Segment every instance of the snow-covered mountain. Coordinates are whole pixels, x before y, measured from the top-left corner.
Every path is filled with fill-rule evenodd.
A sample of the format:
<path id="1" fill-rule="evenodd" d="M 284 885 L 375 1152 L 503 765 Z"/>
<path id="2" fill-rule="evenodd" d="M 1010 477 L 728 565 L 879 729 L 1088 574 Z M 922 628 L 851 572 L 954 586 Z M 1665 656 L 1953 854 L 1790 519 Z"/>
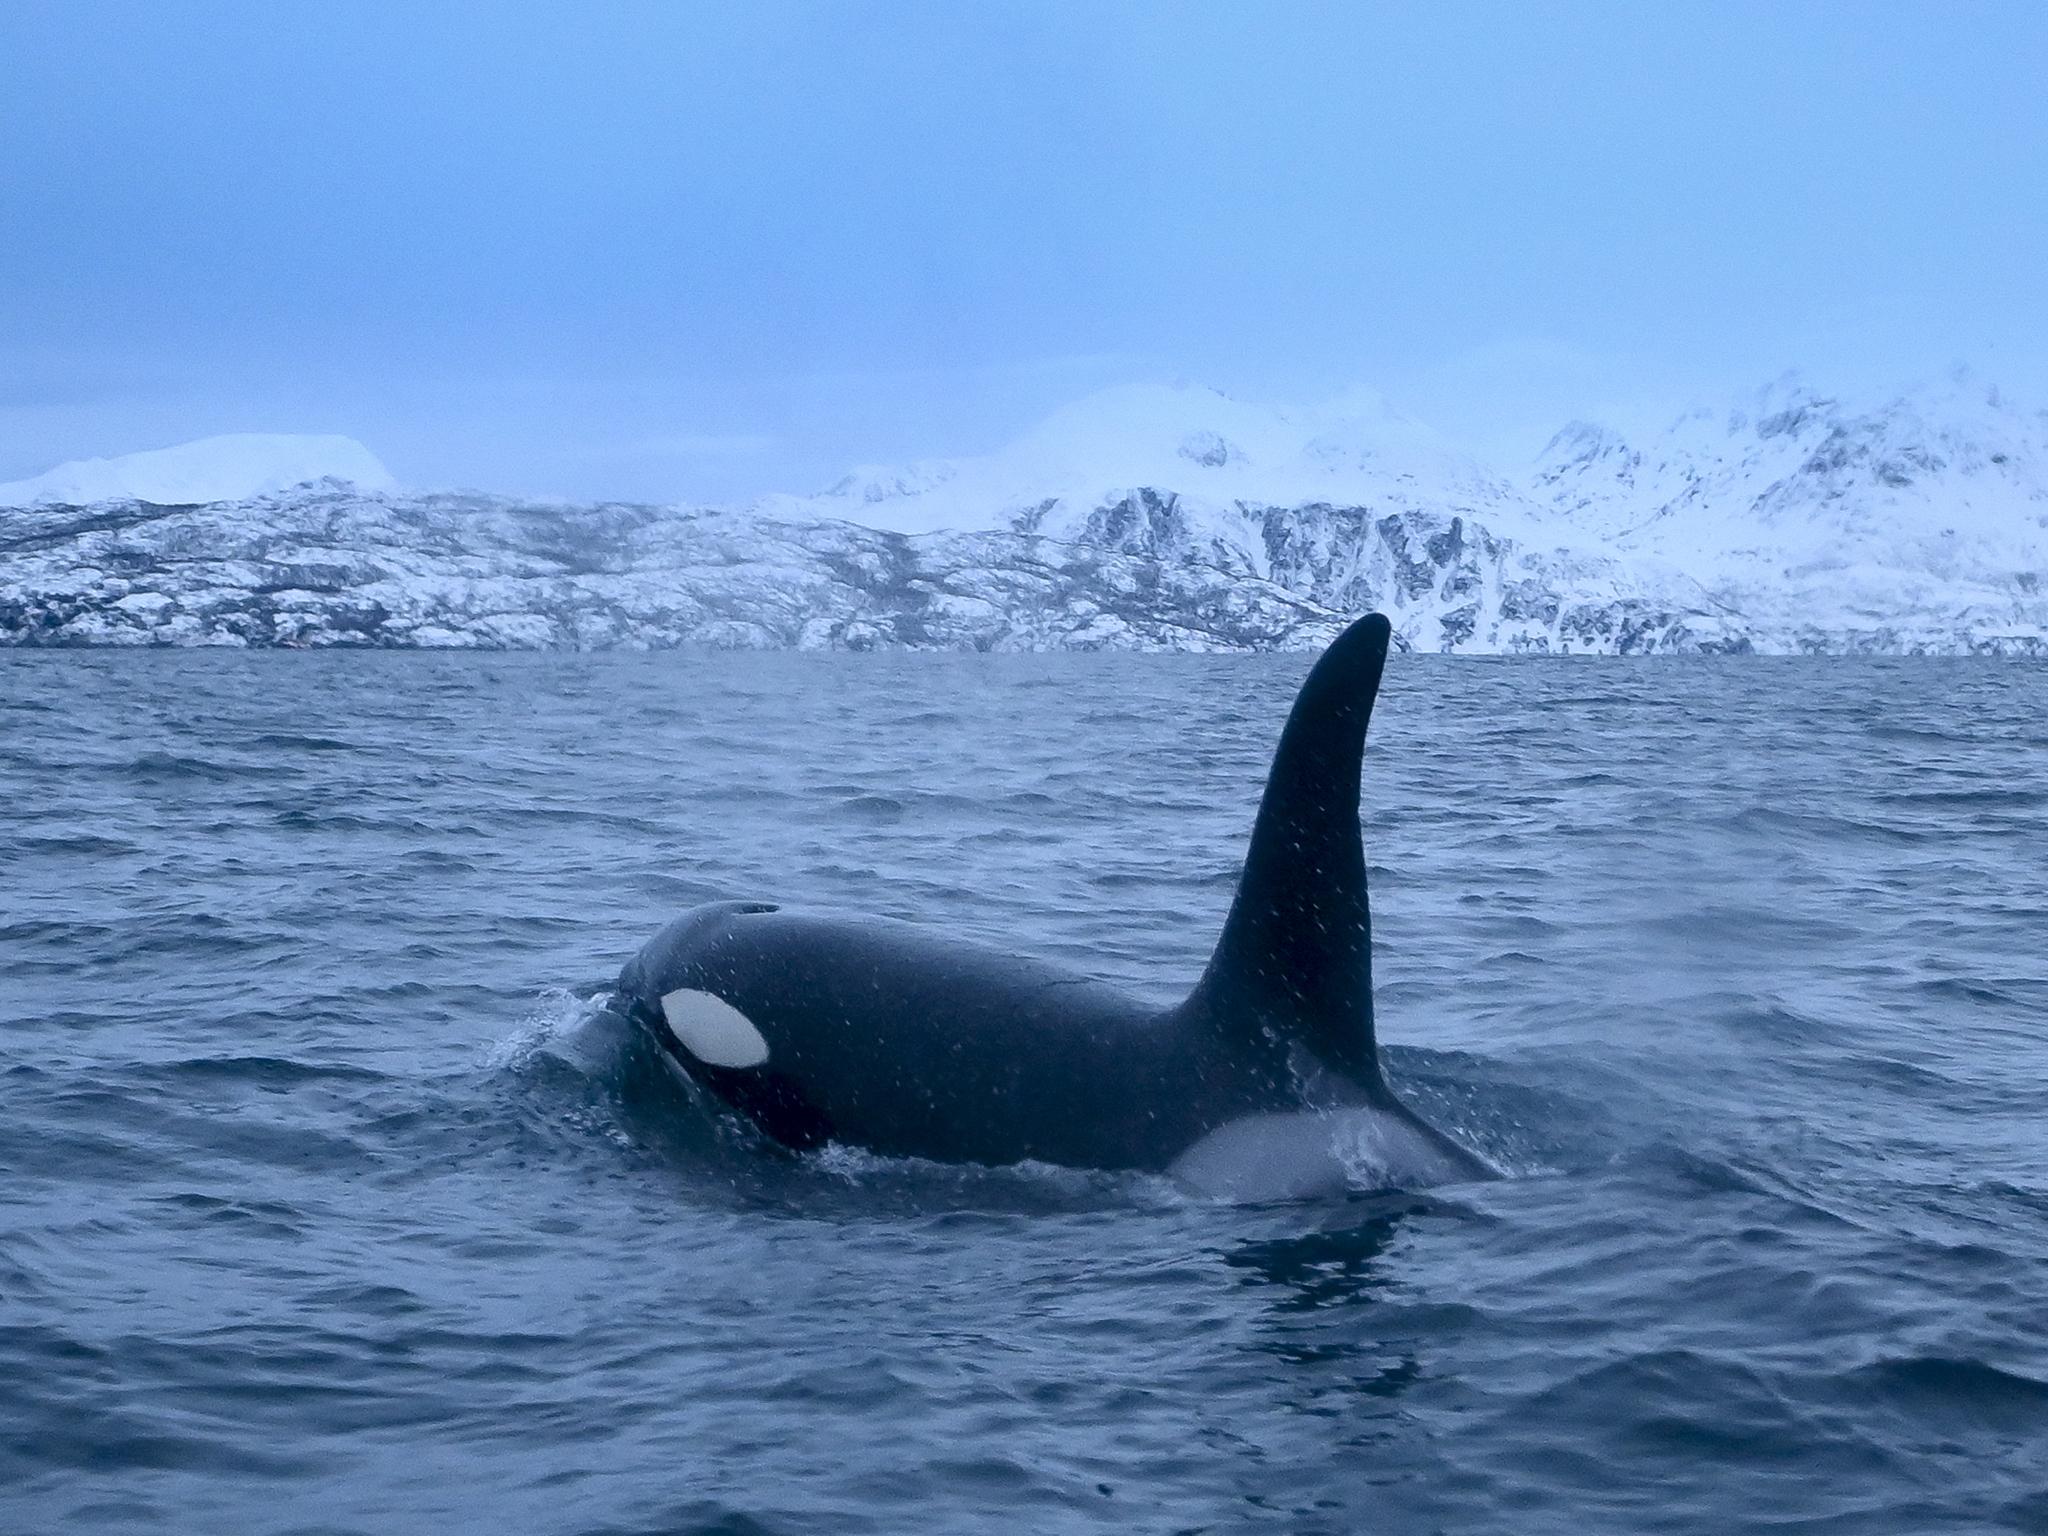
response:
<path id="1" fill-rule="evenodd" d="M 1123 388 L 1078 402 L 997 454 L 857 473 L 820 495 L 771 497 L 742 510 L 530 503 L 502 497 L 403 494 L 355 444 L 327 458 L 281 455 L 271 483 L 224 501 L 166 493 L 198 484 L 162 474 L 142 497 L 51 496 L 60 472 L 31 483 L 42 504 L 0 515 L 0 644 L 161 643 L 1259 649 L 1317 645 L 1364 608 L 1388 611 L 1405 646 L 1463 652 L 1914 651 L 2048 654 L 2048 422 L 1965 375 L 1889 400 L 1849 403 L 1788 378 L 1727 410 L 1694 412 L 1633 444 L 1609 428 L 1573 423 L 1520 480 L 1490 470 L 1375 398 L 1355 395 L 1314 410 L 1274 410 L 1198 389 Z"/>
<path id="2" fill-rule="evenodd" d="M 1969 637 L 2041 637 L 2048 611 L 2048 415 L 2019 409 L 1993 386 L 1962 371 L 1931 387 L 1860 403 L 1824 392 L 1790 375 L 1727 410 L 1695 410 L 1639 446 L 1604 428 L 1576 422 L 1557 435 L 1539 462 L 1532 491 L 1544 505 L 1632 564 L 1663 591 L 1694 582 L 1715 608 L 1791 647 L 1953 648 Z"/>
<path id="3" fill-rule="evenodd" d="M 1276 407 L 1242 401 L 1212 389 L 1184 386 L 1128 386 L 1101 391 L 1062 408 L 1011 444 L 985 457 L 926 461 L 903 469 L 862 468 L 819 495 L 765 497 L 757 509 L 783 519 L 837 518 L 909 533 L 1025 526 L 1058 537 L 1079 532 L 1093 513 L 1140 489 L 1172 493 L 1190 516 L 1232 512 L 1238 505 L 1351 505 L 1465 515 L 1480 513 L 1514 524 L 1523 500 L 1509 480 L 1479 464 L 1429 428 L 1363 390 L 1314 408 Z"/>
<path id="4" fill-rule="evenodd" d="M 329 480 L 381 491 L 395 484 L 387 470 L 364 446 L 348 437 L 330 435 L 229 434 L 119 457 L 70 461 L 30 479 L 0 484 L 0 508 L 41 505 L 83 505 L 128 500 L 170 505 L 235 501 Z"/>
<path id="5" fill-rule="evenodd" d="M 1011 533 L 903 535 L 831 522 L 782 523 L 750 513 L 612 504 L 535 504 L 484 496 L 369 493 L 334 485 L 196 508 L 136 504 L 31 509 L 0 517 L 0 643 L 351 646 L 841 648 L 1252 650 L 1315 648 L 1336 635 L 1346 618 L 1279 586 Z"/>
<path id="6" fill-rule="evenodd" d="M 814 497 L 767 497 L 755 510 L 789 522 L 835 518 L 903 531 L 976 530 L 1034 535 L 1246 581 L 1272 582 L 1341 614 L 1383 608 L 1407 642 L 1419 648 L 1484 652 L 1685 648 L 1739 643 L 1735 631 L 1696 598 L 1674 605 L 1515 485 L 1377 396 L 1358 391 L 1316 408 L 1278 408 L 1245 402 L 1205 388 L 1132 386 L 1100 392 L 1063 409 L 1011 445 L 987 457 L 926 462 L 901 471 L 864 469 Z"/>

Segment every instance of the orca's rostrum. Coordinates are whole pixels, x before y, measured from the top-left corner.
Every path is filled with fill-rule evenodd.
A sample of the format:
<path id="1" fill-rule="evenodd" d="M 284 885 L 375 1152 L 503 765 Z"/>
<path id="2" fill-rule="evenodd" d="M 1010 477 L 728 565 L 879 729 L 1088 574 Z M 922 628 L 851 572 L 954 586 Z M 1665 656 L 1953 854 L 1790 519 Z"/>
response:
<path id="1" fill-rule="evenodd" d="M 1029 1160 L 1103 1169 L 1174 1170 L 1258 1144 L 1265 1131 L 1338 1112 L 1362 1114 L 1384 1163 L 1416 1183 L 1488 1176 L 1485 1161 L 1421 1120 L 1392 1092 L 1381 1070 L 1374 1029 L 1367 880 L 1359 820 L 1363 742 L 1391 639 L 1388 620 L 1372 614 L 1351 625 L 1318 660 L 1297 696 L 1274 758 L 1235 899 L 1206 970 L 1184 1002 L 1159 1012 L 1096 980 L 901 922 L 804 913 L 764 902 L 728 901 L 696 908 L 664 928 L 621 973 L 620 1003 L 675 1068 L 792 1149 L 838 1142 L 885 1154 L 999 1165 Z"/>

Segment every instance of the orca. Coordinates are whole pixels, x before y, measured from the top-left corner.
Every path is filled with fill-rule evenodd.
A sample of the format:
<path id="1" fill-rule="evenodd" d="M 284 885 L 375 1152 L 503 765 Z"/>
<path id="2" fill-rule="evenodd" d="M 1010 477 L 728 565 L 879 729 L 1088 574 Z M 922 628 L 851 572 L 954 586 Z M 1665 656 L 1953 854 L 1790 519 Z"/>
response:
<path id="1" fill-rule="evenodd" d="M 679 1075 L 729 1105 L 773 1142 L 797 1151 L 836 1142 L 884 1155 L 1000 1166 L 1032 1161 L 1082 1168 L 1182 1172 L 1199 1185 L 1231 1187 L 1234 1168 L 1296 1158 L 1305 1136 L 1328 1142 L 1327 1121 L 1340 1118 L 1395 1183 L 1448 1183 L 1495 1175 L 1484 1159 L 1419 1118 L 1391 1089 L 1381 1069 L 1373 1020 L 1370 920 L 1360 818 L 1362 747 L 1392 636 L 1387 618 L 1373 613 L 1351 624 L 1313 666 L 1294 703 L 1272 763 L 1235 897 L 1207 968 L 1184 1001 L 1161 1012 L 1089 977 L 904 922 L 799 911 L 766 901 L 723 901 L 693 909 L 662 929 L 620 973 L 617 1003 Z"/>

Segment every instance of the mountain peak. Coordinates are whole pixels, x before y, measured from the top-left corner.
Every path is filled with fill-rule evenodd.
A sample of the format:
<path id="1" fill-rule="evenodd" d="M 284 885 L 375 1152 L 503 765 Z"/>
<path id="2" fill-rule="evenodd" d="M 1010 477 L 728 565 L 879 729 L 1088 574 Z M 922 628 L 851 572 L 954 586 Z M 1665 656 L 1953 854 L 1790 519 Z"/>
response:
<path id="1" fill-rule="evenodd" d="M 1059 505 L 1083 515 L 1135 490 L 1146 489 L 1208 506 L 1334 502 L 1377 504 L 1391 494 L 1416 504 L 1433 497 L 1453 507 L 1512 494 L 1504 484 L 1436 433 L 1371 392 L 1356 389 L 1317 407 L 1276 406 L 1244 400 L 1208 387 L 1177 383 L 1123 385 L 1099 391 L 1055 410 L 1006 446 L 984 456 L 924 462 L 904 468 L 861 468 L 818 497 L 766 497 L 758 506 L 777 515 L 835 517 L 904 532 L 1002 527 Z"/>
<path id="2" fill-rule="evenodd" d="M 1601 459 L 1624 454 L 1629 450 L 1626 440 L 1610 426 L 1582 419 L 1573 419 L 1557 432 L 1537 457 L 1538 476 L 1553 474 L 1572 465 L 1589 464 Z"/>
<path id="3" fill-rule="evenodd" d="M 112 501 L 140 501 L 166 505 L 199 504 L 242 500 L 332 478 L 368 490 L 389 490 L 396 484 L 385 466 L 361 444 L 346 436 L 244 433 L 215 436 L 170 447 L 116 457 L 72 460 L 34 477 L 0 485 L 0 506 L 64 504 L 83 505 Z"/>
<path id="4" fill-rule="evenodd" d="M 1569 428 L 1538 468 L 1534 489 L 1553 511 L 1623 555 L 1660 561 L 1700 583 L 1731 611 L 1801 613 L 1845 625 L 1883 620 L 1937 573 L 1957 588 L 1997 594 L 2032 591 L 2039 580 L 2048 520 L 2048 434 L 1988 382 L 1965 370 L 1894 393 L 1837 397 L 1796 374 L 1785 375 L 1721 411 L 1698 409 L 1642 443 L 1640 455 L 1607 457 Z"/>

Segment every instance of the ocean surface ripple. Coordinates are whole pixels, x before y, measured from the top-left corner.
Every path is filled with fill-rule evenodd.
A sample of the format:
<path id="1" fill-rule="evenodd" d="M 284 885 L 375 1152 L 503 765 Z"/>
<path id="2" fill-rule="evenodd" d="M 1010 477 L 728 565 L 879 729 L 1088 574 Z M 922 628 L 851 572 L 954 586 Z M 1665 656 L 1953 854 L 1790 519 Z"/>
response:
<path id="1" fill-rule="evenodd" d="M 1075 965 L 1163 1002 L 1196 976 L 1229 898 L 1272 742 L 1307 658 L 58 653 L 0 659 L 0 1527 L 8 1532 L 1403 1532 L 2048 1531 L 2048 672 L 2027 664 L 1940 660 L 1395 660 L 1367 757 L 1382 1038 L 1392 1073 L 1421 1106 L 1515 1172 L 1497 1185 L 1259 1205 L 1203 1200 L 1160 1180 L 768 1154 L 678 1090 L 592 1005 L 620 964 L 677 908 L 745 895 L 910 918 Z"/>

